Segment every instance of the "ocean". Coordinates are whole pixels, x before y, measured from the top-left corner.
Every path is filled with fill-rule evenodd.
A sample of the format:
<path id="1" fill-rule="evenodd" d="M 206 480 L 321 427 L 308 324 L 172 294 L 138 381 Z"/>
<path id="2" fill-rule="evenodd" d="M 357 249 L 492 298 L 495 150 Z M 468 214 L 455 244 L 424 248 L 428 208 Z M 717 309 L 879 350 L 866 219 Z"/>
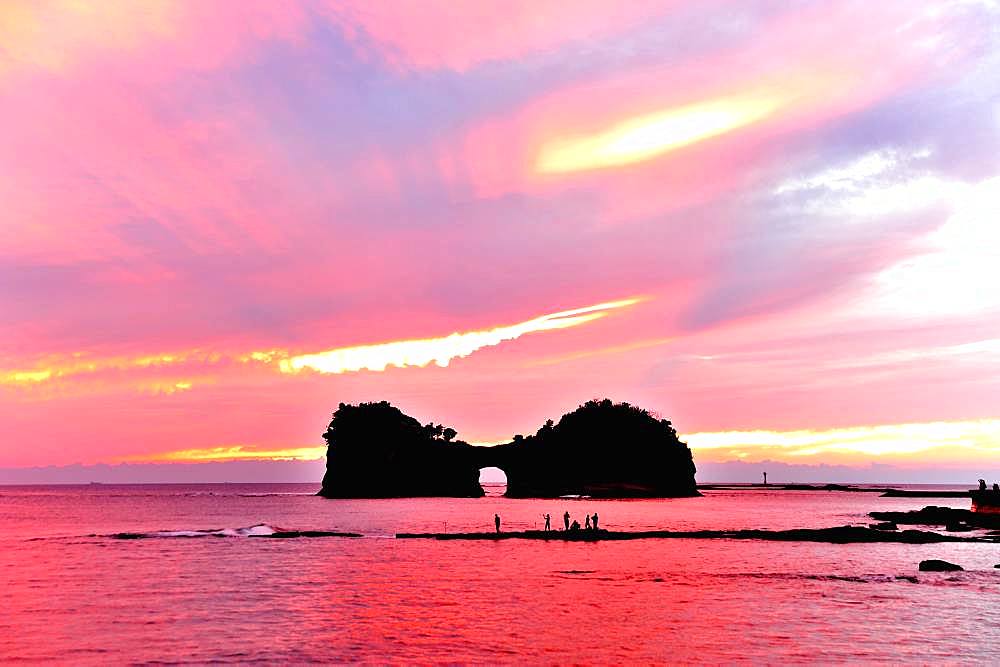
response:
<path id="1" fill-rule="evenodd" d="M 396 532 L 492 531 L 495 512 L 509 531 L 541 527 L 546 512 L 558 527 L 566 510 L 577 520 L 596 512 L 608 530 L 782 529 L 871 523 L 867 511 L 916 509 L 929 504 L 968 509 L 968 499 L 883 498 L 874 493 L 750 490 L 706 492 L 703 498 L 655 500 L 520 500 L 501 498 L 502 487 L 489 487 L 487 498 L 471 499 L 327 500 L 313 496 L 317 485 L 189 485 L 0 487 L 0 660 L 81 664 L 164 663 L 446 662 L 450 663 L 849 662 L 1000 663 L 1000 550 L 998 544 L 836 544 L 692 539 L 593 542 L 396 540 Z M 362 538 L 258 539 L 278 529 L 359 532 Z M 935 557 L 963 565 L 964 573 L 920 573 L 918 562 Z M 124 532 L 139 539 L 117 539 Z"/>

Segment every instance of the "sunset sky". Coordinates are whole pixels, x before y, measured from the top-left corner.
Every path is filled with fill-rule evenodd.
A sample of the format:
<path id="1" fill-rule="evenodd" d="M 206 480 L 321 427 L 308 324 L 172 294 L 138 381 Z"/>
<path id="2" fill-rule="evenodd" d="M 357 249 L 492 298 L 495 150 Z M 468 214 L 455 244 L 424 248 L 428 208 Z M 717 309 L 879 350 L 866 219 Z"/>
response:
<path id="1" fill-rule="evenodd" d="M 418 419 L 452 425 L 469 442 L 496 443 L 530 431 L 594 396 L 634 402 L 671 419 L 700 462 L 771 462 L 1000 471 L 1000 5 L 996 2 L 682 2 L 656 1 L 357 2 L 104 2 L 16 1 L 0 4 L 0 468 L 116 463 L 320 458 L 324 426 L 338 403 L 387 399 Z"/>

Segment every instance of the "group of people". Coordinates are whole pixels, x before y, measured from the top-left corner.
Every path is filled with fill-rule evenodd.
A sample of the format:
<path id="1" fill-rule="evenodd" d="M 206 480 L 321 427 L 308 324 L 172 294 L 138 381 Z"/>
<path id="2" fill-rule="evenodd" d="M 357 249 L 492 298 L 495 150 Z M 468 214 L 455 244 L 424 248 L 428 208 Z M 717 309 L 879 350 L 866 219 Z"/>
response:
<path id="1" fill-rule="evenodd" d="M 979 491 L 987 491 L 987 482 L 983 479 L 979 479 Z M 994 483 L 992 487 L 992 491 L 1000 493 L 1000 484 Z"/>
<path id="2" fill-rule="evenodd" d="M 585 524 L 582 530 L 590 530 L 597 531 L 599 528 L 599 517 L 596 512 L 592 515 L 585 515 Z M 566 531 L 572 531 L 581 530 L 581 524 L 576 520 L 571 520 L 571 516 L 568 511 L 563 514 L 564 527 Z M 544 521 L 544 531 L 551 531 L 551 515 L 547 513 L 543 515 Z M 495 514 L 494 519 L 497 534 L 501 532 L 501 520 L 499 514 Z"/>
<path id="3" fill-rule="evenodd" d="M 563 516 L 565 530 L 570 531 L 580 530 L 581 526 L 577 520 L 571 520 L 570 512 L 566 511 Z M 584 530 L 598 530 L 598 524 L 599 518 L 596 512 L 591 516 L 585 514 L 585 523 Z M 550 522 L 550 518 L 547 513 L 545 516 L 545 531 L 551 530 Z"/>

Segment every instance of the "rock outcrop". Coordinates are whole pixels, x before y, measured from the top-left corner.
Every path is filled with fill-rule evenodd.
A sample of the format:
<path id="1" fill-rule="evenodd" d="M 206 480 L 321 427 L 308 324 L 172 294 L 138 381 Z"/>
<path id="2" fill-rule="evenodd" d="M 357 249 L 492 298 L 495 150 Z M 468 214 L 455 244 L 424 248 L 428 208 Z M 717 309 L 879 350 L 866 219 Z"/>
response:
<path id="1" fill-rule="evenodd" d="M 478 497 L 484 495 L 479 483 L 479 468 L 474 465 L 471 445 L 454 439 L 456 431 L 433 424 L 422 425 L 386 401 L 355 405 L 340 404 L 323 436 L 328 444 L 326 472 L 319 495 L 331 498 L 371 498 L 429 496 Z"/>
<path id="2" fill-rule="evenodd" d="M 944 572 L 963 571 L 964 567 L 943 560 L 933 559 L 924 560 L 919 563 L 919 571 L 936 572 Z"/>
<path id="3" fill-rule="evenodd" d="M 516 436 L 510 443 L 493 447 L 476 447 L 455 439 L 455 430 L 429 424 L 424 426 L 386 402 L 340 405 L 323 437 L 328 442 L 327 469 L 320 495 L 339 498 L 430 496 L 475 497 L 484 495 L 477 478 L 482 467 L 498 467 L 506 473 L 508 497 L 555 497 L 574 494 L 595 497 L 675 497 L 698 496 L 693 459 L 689 447 L 679 440 L 670 422 L 637 407 L 604 399 L 586 403 L 554 423 L 550 420 L 529 437 Z"/>
<path id="4" fill-rule="evenodd" d="M 948 531 L 967 531 L 975 528 L 984 529 L 1000 529 L 1000 514 L 973 512 L 969 510 L 935 506 L 927 506 L 919 510 L 905 511 L 873 511 L 868 514 L 873 518 L 882 521 L 889 521 L 902 525 L 917 525 L 946 526 Z"/>
<path id="5" fill-rule="evenodd" d="M 555 497 L 567 495 L 581 495 L 593 497 L 675 497 L 698 496 L 694 475 L 696 470 L 690 450 L 678 437 L 670 422 L 656 417 L 638 407 L 605 399 L 587 402 L 555 423 L 550 420 L 533 435 L 523 438 L 517 435 L 512 443 L 491 448 L 489 452 L 483 452 L 483 461 L 501 468 L 507 476 L 507 497 Z"/>

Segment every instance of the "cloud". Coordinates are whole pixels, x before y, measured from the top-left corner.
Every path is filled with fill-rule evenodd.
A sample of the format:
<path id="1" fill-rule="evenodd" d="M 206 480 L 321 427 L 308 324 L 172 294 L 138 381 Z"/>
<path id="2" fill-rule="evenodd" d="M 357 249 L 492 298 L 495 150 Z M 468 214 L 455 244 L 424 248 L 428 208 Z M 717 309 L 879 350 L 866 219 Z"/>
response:
<path id="1" fill-rule="evenodd" d="M 813 431 L 744 431 L 688 434 L 683 438 L 695 452 L 714 460 L 753 460 L 774 459 L 792 462 L 802 458 L 821 457 L 826 461 L 856 462 L 871 459 L 908 460 L 918 453 L 924 462 L 937 461 L 971 464 L 979 461 L 989 465 L 1000 464 L 1000 420 L 980 420 L 976 421 L 898 424 Z"/>
<path id="2" fill-rule="evenodd" d="M 662 411 L 690 431 L 826 429 L 860 424 L 974 420 L 995 417 L 997 304 L 995 183 L 1000 145 L 995 79 L 1000 60 L 995 8 L 967 3 L 631 3 L 610 12 L 606 3 L 320 3 L 157 3 L 5 2 L 0 10 L 0 201 L 4 201 L 0 229 L 0 464 L 92 461 L 237 443 L 254 452 L 313 442 L 332 402 L 387 398 L 428 418 L 449 419 L 477 439 L 493 441 L 530 428 L 592 394 L 608 394 Z M 547 316 L 555 304 L 593 304 L 631 293 L 651 295 L 644 307 Z M 705 114 L 765 99 L 768 113 Z M 537 169 L 545 154 L 560 157 L 549 171 Z"/>
<path id="3" fill-rule="evenodd" d="M 668 110 L 623 121 L 610 129 L 593 135 L 571 138 L 563 138 L 542 147 L 535 166 L 541 173 L 555 173 L 579 171 L 620 166 L 652 159 L 669 151 L 730 132 L 759 121 L 774 113 L 781 105 L 779 100 L 755 98 L 735 98 L 704 102 L 681 108 Z"/>
<path id="4" fill-rule="evenodd" d="M 213 447 L 179 450 L 126 457 L 120 460 L 121 463 L 158 463 L 177 462 L 182 463 L 235 461 L 242 460 L 265 461 L 311 461 L 325 458 L 326 447 L 297 447 L 269 448 L 252 445 L 230 445 Z"/>
<path id="5" fill-rule="evenodd" d="M 668 13 L 673 3 L 635 0 L 609 14 L 606 5 L 599 0 L 519 0 L 504 2 L 457 3 L 442 1 L 403 0 L 389 5 L 374 3 L 337 3 L 313 8 L 341 25 L 348 34 L 367 37 L 372 42 L 360 44 L 366 51 L 371 50 L 395 66 L 404 69 L 450 68 L 459 71 L 467 71 L 486 62 L 521 58 L 577 42 L 584 48 L 588 42 L 595 41 L 650 18 Z"/>
<path id="6" fill-rule="evenodd" d="M 336 349 L 317 353 L 280 358 L 277 363 L 282 372 L 293 373 L 308 369 L 324 373 L 356 372 L 361 370 L 384 371 L 389 366 L 405 367 L 409 366 L 424 367 L 432 362 L 444 368 L 452 359 L 465 357 L 480 349 L 516 339 L 526 334 L 575 327 L 605 316 L 609 311 L 634 305 L 642 299 L 632 298 L 543 315 L 517 324 L 498 327 L 489 330 L 455 333 L 443 338 L 400 341 Z M 268 364 L 273 360 L 266 357 Z"/>
<path id="7" fill-rule="evenodd" d="M 0 387 L 31 387 L 48 383 L 98 376 L 132 375 L 139 379 L 138 387 L 158 393 L 172 393 L 190 390 L 194 382 L 189 378 L 193 369 L 205 373 L 241 364 L 264 367 L 287 374 L 295 374 L 306 370 L 337 374 L 364 371 L 385 371 L 387 367 L 424 367 L 432 363 L 445 368 L 452 359 L 466 357 L 482 348 L 495 346 L 528 334 L 577 327 L 604 317 L 612 311 L 632 306 L 643 300 L 637 297 L 606 302 L 538 316 L 526 321 L 479 331 L 458 332 L 438 338 L 404 340 L 332 349 L 314 353 L 296 354 L 280 349 L 252 352 L 238 356 L 228 352 L 198 350 L 131 357 L 100 358 L 82 353 L 44 357 L 31 369 L 0 369 Z M 155 375 L 158 379 L 150 381 L 148 375 Z"/>

